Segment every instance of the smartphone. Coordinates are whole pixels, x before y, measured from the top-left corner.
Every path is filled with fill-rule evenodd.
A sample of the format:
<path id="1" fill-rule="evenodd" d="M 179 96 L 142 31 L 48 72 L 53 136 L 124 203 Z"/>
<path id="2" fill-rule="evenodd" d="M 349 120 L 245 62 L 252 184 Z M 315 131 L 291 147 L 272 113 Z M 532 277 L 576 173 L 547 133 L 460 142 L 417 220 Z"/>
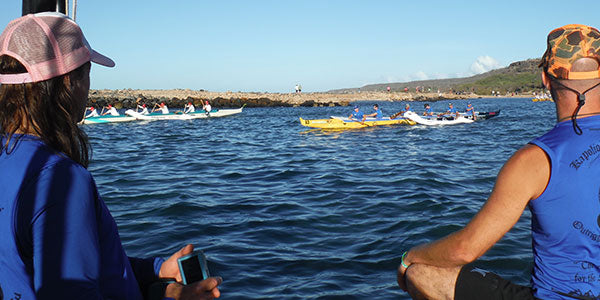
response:
<path id="1" fill-rule="evenodd" d="M 210 274 L 207 265 L 206 258 L 204 254 L 201 250 L 198 250 L 186 256 L 179 258 L 178 262 L 180 273 L 182 277 L 182 281 L 184 285 L 199 281 L 204 280 L 210 277 Z"/>

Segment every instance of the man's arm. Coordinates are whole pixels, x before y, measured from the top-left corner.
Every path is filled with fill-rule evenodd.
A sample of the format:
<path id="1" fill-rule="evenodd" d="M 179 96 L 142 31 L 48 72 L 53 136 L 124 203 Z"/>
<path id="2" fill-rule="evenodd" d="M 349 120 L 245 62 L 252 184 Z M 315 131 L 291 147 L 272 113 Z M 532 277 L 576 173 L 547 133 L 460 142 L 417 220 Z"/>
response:
<path id="1" fill-rule="evenodd" d="M 433 242 L 415 247 L 408 252 L 404 259 L 404 263 L 409 266 L 415 263 L 444 267 L 457 267 L 471 262 L 481 256 L 499 240 L 507 232 L 511 229 L 518 220 L 529 201 L 538 197 L 545 190 L 550 174 L 550 163 L 544 151 L 539 147 L 532 145 L 526 145 L 515 153 L 505 164 L 498 175 L 495 186 L 488 200 L 476 215 L 464 228 L 441 239 Z M 407 269 L 400 265 L 398 272 L 401 277 Z"/>

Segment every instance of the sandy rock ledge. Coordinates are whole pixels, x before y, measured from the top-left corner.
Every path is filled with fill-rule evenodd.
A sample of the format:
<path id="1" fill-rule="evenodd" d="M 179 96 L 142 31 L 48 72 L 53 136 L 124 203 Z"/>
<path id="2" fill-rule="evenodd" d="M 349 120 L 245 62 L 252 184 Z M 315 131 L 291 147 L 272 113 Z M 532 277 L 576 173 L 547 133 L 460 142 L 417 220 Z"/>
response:
<path id="1" fill-rule="evenodd" d="M 236 108 L 245 105 L 249 107 L 289 107 L 304 106 L 308 107 L 327 106 L 348 106 L 351 102 L 360 101 L 433 101 L 447 99 L 462 99 L 476 97 L 476 95 L 456 95 L 452 94 L 391 92 L 363 92 L 338 94 L 334 93 L 257 93 L 235 92 L 220 92 L 198 91 L 186 89 L 164 90 L 140 90 L 127 89 L 123 90 L 91 90 L 89 96 L 89 105 L 100 107 L 110 104 L 118 108 L 136 108 L 136 103 L 145 104 L 151 108 L 154 104 L 164 102 L 168 107 L 180 108 L 190 101 L 196 106 L 201 106 L 201 101 L 208 100 L 214 108 Z"/>

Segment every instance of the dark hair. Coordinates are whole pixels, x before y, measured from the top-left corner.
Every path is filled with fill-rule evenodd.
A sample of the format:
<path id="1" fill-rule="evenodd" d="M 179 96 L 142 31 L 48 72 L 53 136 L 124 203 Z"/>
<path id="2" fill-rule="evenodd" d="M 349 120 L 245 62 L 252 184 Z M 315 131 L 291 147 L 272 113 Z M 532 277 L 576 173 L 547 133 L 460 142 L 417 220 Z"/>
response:
<path id="1" fill-rule="evenodd" d="M 374 108 L 375 107 L 379 108 L 378 104 L 374 104 Z"/>
<path id="2" fill-rule="evenodd" d="M 82 116 L 77 116 L 77 104 L 73 97 L 73 91 L 70 83 L 84 79 L 91 65 L 89 62 L 66 74 L 48 80 L 34 83 L 14 84 L 6 84 L 0 85 L 0 137 L 2 141 L 0 145 L 0 152 L 10 153 L 20 138 L 20 135 L 14 136 L 15 133 L 23 133 L 36 135 L 45 143 L 56 151 L 62 153 L 83 166 L 87 168 L 91 150 L 87 136 L 83 130 L 78 127 L 77 122 L 81 120 Z M 0 57 L 0 74 L 15 74 L 27 72 L 24 66 L 14 58 L 5 55 Z"/>

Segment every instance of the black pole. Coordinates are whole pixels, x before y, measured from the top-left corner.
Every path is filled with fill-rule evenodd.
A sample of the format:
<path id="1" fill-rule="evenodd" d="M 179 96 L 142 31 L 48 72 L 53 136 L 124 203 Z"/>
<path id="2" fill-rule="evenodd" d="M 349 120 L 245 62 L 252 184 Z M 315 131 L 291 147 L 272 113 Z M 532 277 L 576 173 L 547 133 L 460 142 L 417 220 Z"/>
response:
<path id="1" fill-rule="evenodd" d="M 22 15 L 41 12 L 52 11 L 52 12 L 57 11 L 66 14 L 66 4 L 65 0 L 23 0 L 22 11 Z"/>

